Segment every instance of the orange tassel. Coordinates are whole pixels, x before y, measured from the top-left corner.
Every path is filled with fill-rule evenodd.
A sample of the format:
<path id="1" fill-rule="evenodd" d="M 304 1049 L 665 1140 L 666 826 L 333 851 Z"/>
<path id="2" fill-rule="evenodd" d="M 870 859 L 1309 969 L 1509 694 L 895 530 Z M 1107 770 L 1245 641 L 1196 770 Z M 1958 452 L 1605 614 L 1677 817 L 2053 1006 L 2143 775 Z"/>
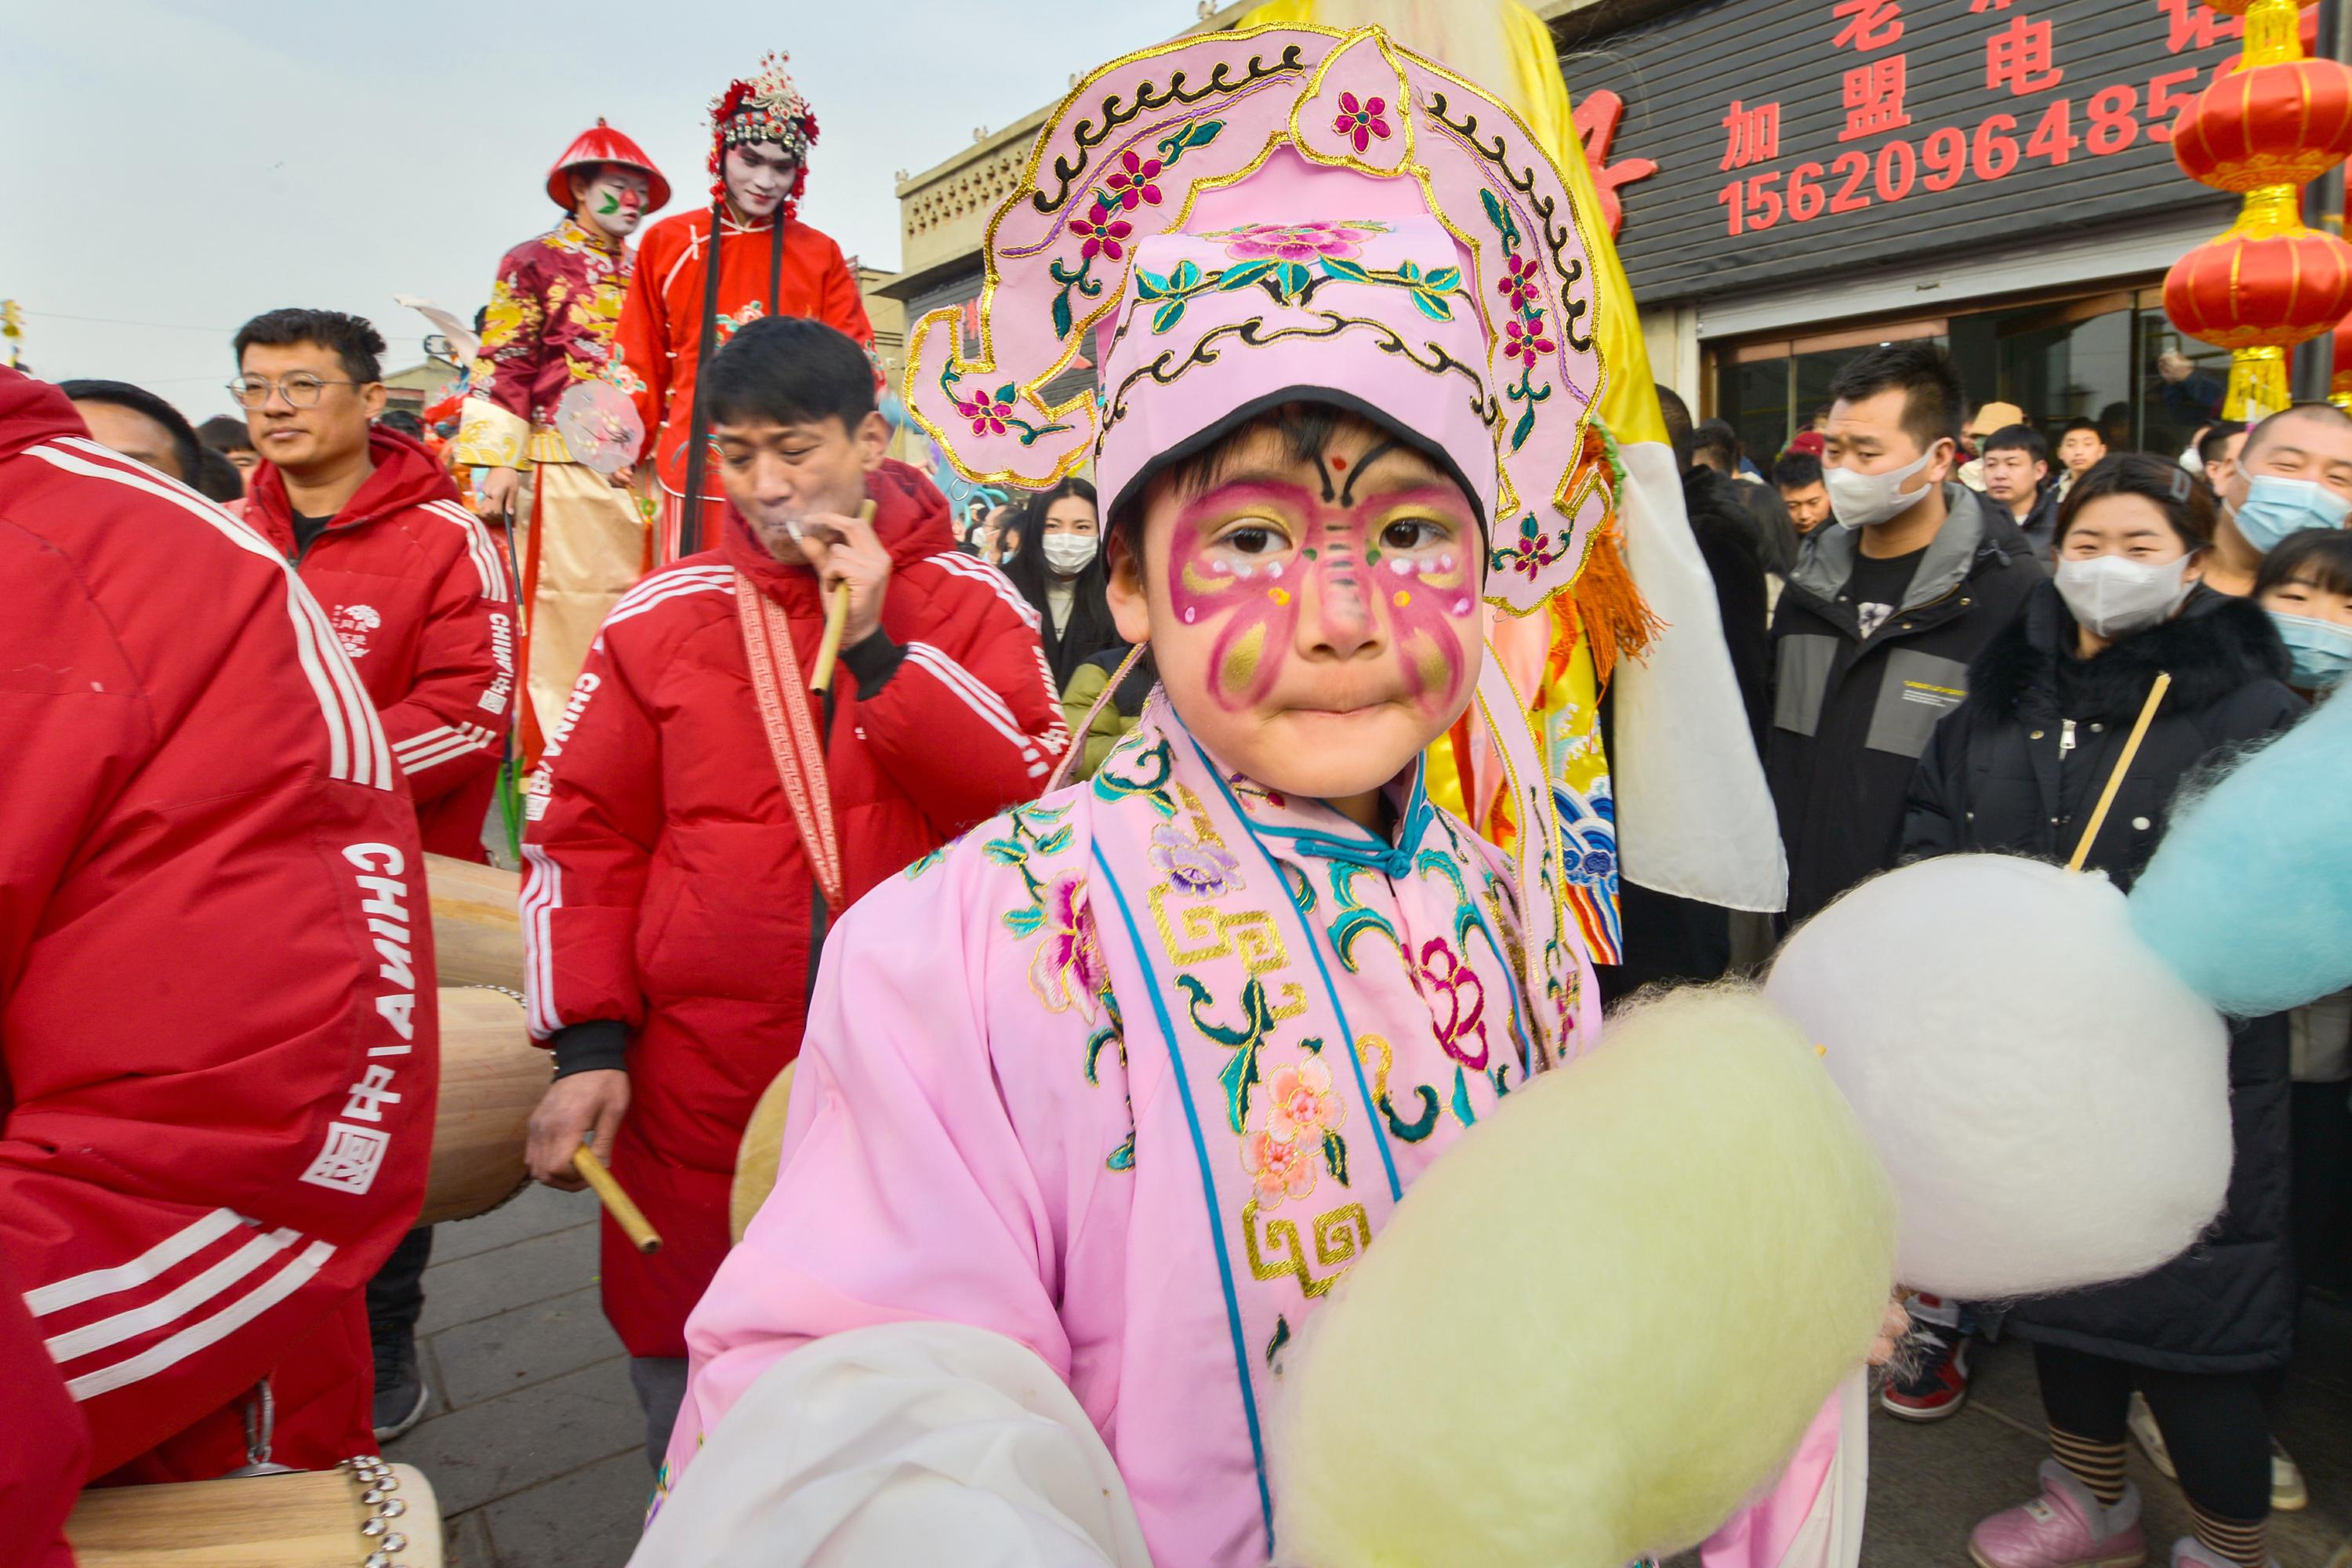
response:
<path id="1" fill-rule="evenodd" d="M 1605 689 L 1619 658 L 1643 655 L 1666 626 L 1643 600 L 1623 559 L 1614 516 L 1596 535 L 1573 589 L 1577 618 L 1591 647 L 1597 683 Z"/>

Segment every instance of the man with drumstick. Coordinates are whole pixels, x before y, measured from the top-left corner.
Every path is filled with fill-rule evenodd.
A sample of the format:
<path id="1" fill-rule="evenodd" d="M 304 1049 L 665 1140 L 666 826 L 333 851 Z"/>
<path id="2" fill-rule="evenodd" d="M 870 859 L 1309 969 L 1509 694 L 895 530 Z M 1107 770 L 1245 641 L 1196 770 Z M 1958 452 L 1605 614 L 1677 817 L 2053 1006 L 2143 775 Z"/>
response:
<path id="1" fill-rule="evenodd" d="M 608 616 L 528 789 L 523 910 L 530 1028 L 554 1049 L 557 1078 L 532 1121 L 529 1161 L 540 1180 L 574 1189 L 573 1153 L 589 1140 L 664 1239 L 660 1252 L 641 1257 L 606 1223 L 601 1264 L 604 1308 L 628 1350 L 656 1462 L 686 1387 L 684 1321 L 728 1249 L 729 1189 L 742 1133 L 758 1097 L 795 1054 L 826 928 L 864 892 L 978 821 L 1036 793 L 1068 739 L 1026 605 L 997 572 L 956 551 L 946 500 L 925 477 L 884 455 L 887 437 L 865 352 L 845 333 L 809 319 L 772 318 L 746 325 L 711 362 L 700 380 L 730 510 L 714 547 L 648 576 Z M 837 682 L 819 692 L 828 605 L 845 584 Z"/>
<path id="2" fill-rule="evenodd" d="M 89 1456 L 68 1484 L 194 1480 L 266 1462 L 317 1469 L 373 1450 L 371 1359 L 361 1289 L 419 1211 L 436 1092 L 438 1037 L 417 823 L 376 713 L 322 609 L 269 542 L 184 486 L 96 444 L 60 391 L 0 368 L 0 1257 L 86 1427 Z M 64 1430 L 49 1445 L 68 1454 L 84 1434 Z"/>

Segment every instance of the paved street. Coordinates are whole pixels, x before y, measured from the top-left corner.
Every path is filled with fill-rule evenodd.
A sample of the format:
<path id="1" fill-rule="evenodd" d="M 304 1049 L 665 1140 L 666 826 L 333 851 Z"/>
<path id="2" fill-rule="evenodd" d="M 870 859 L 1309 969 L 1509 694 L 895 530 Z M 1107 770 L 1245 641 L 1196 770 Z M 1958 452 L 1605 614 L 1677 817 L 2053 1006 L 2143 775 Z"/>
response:
<path id="1" fill-rule="evenodd" d="M 439 1227 L 427 1283 L 423 1363 L 434 1395 L 430 1417 L 386 1452 L 425 1470 L 446 1514 L 452 1568 L 618 1568 L 632 1547 L 650 1479 L 623 1352 L 596 1306 L 596 1205 L 592 1196 L 536 1188 L 485 1217 Z M 2045 1449 L 2029 1351 L 2010 1343 L 1979 1349 L 1977 1388 L 1969 1406 L 1955 1420 L 1924 1428 L 1876 1417 L 1865 1568 L 1967 1564 L 1966 1531 L 1980 1515 L 2023 1500 Z M 2315 1500 L 2309 1511 L 2277 1517 L 2272 1542 L 2284 1568 L 2319 1568 L 2352 1530 L 2352 1311 L 2317 1305 L 2305 1311 L 2302 1356 L 2284 1402 L 2282 1436 L 2305 1468 Z M 2150 1499 L 2150 1541 L 2167 1544 L 2189 1527 L 2179 1490 L 2158 1477 L 2134 1450 L 2133 1473 Z"/>

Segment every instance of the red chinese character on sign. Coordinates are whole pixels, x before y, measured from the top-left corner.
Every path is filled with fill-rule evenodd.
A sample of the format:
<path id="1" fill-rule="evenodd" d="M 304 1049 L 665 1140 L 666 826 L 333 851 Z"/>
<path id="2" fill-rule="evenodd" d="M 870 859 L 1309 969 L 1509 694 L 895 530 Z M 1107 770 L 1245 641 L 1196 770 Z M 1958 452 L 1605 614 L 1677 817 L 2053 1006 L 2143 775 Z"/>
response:
<path id="1" fill-rule="evenodd" d="M 1904 106 L 1907 71 L 1906 56 L 1897 55 L 1856 67 L 1843 74 L 1843 100 L 1847 123 L 1837 138 L 1842 142 L 1906 127 L 1912 122 Z"/>
<path id="2" fill-rule="evenodd" d="M 1727 133 L 1727 150 L 1718 166 L 1725 171 L 1779 157 L 1780 103 L 1774 102 L 1749 107 L 1736 100 L 1731 101 L 1722 124 Z"/>
<path id="3" fill-rule="evenodd" d="M 2064 70 L 2053 65 L 2053 23 L 2019 16 L 2005 29 L 1989 36 L 1987 40 L 1985 88 L 1989 90 L 2006 86 L 2013 96 L 2046 90 L 2061 83 Z"/>
<path id="4" fill-rule="evenodd" d="M 2202 49 L 2225 40 L 2242 37 L 2243 26 L 2242 17 L 2218 16 L 2199 0 L 2158 0 L 2167 18 L 2167 52 L 2178 55 L 2186 48 Z"/>
<path id="5" fill-rule="evenodd" d="M 1851 18 L 1832 40 L 1833 49 L 1853 47 L 1865 52 L 1892 46 L 1902 38 L 1905 26 L 1900 17 L 1900 0 L 1838 0 L 1832 14 L 1838 18 Z"/>
<path id="6" fill-rule="evenodd" d="M 1608 156 L 1614 133 L 1625 110 L 1622 97 L 1611 90 L 1598 89 L 1575 105 L 1572 117 L 1612 237 L 1621 233 L 1624 216 L 1618 188 L 1656 174 L 1658 164 L 1653 160 L 1631 157 L 1610 163 Z"/>

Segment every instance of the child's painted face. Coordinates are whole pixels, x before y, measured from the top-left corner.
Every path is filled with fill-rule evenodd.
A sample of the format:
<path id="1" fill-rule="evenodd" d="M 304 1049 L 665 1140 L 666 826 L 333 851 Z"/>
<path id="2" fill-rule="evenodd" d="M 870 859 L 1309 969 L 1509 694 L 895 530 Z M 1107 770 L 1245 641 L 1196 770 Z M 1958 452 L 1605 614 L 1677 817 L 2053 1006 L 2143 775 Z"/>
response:
<path id="1" fill-rule="evenodd" d="M 1370 426 L 1345 421 L 1323 450 L 1300 459 L 1277 431 L 1252 432 L 1205 491 L 1183 497 L 1157 482 L 1145 499 L 1142 563 L 1119 562 L 1111 594 L 1121 635 L 1150 642 L 1162 680 L 1186 725 L 1221 760 L 1276 791 L 1336 801 L 1378 790 L 1410 763 L 1466 708 L 1480 668 L 1483 545 L 1473 506 L 1456 483 L 1420 453 Z"/>

